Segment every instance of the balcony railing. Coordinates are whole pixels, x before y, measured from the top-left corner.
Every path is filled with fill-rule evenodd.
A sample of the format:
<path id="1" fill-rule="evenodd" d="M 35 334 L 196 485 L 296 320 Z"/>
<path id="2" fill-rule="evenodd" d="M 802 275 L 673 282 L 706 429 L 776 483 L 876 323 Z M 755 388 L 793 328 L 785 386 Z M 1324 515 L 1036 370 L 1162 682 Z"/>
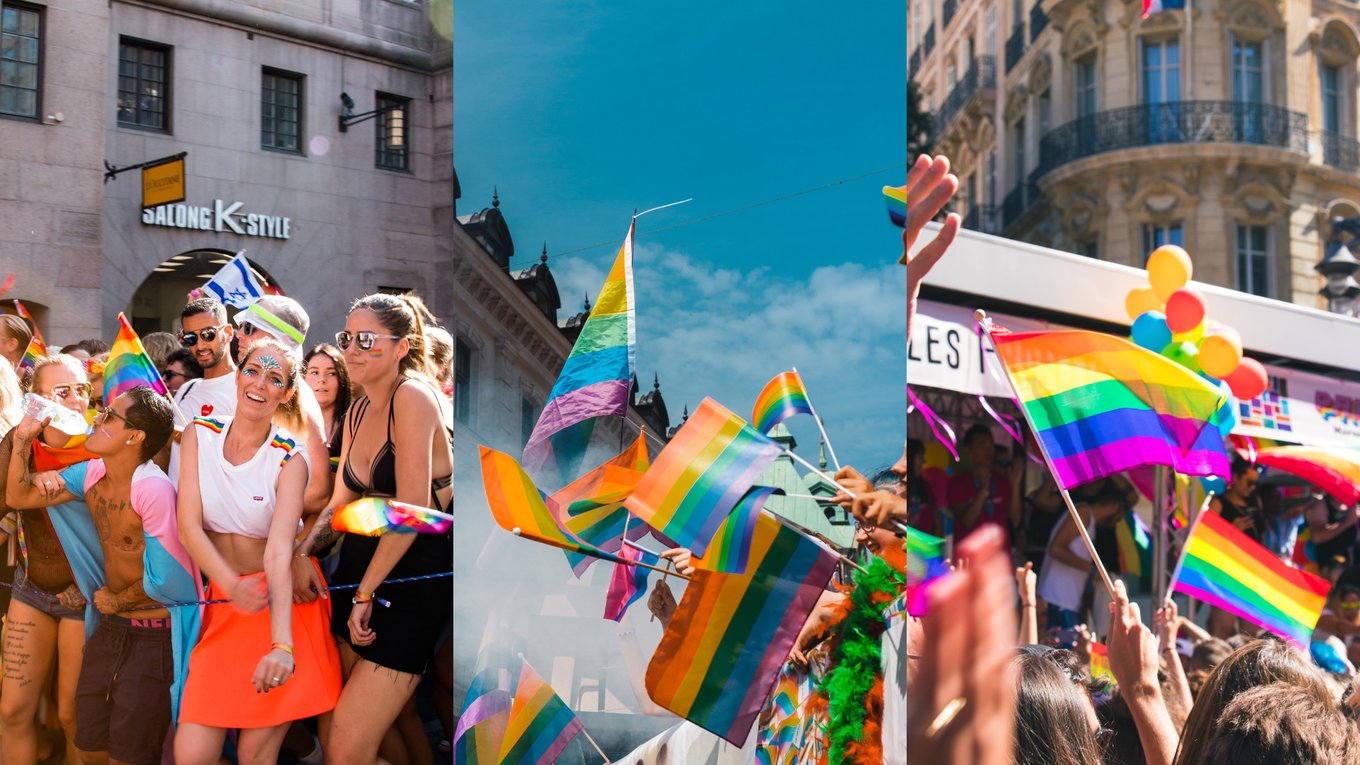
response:
<path id="1" fill-rule="evenodd" d="M 1141 105 L 1105 111 L 1079 118 L 1045 134 L 1040 140 L 1040 170 L 1043 174 L 1072 161 L 1108 152 L 1153 145 L 1221 143 L 1271 146 L 1306 153 L 1307 125 L 1306 115 L 1268 104 L 1225 101 L 1182 101 Z"/>
<path id="2" fill-rule="evenodd" d="M 957 9 L 957 0 L 944 0 L 941 21 L 941 28 L 946 30 L 956 13 Z"/>
<path id="3" fill-rule="evenodd" d="M 962 221 L 962 227 L 969 230 L 991 234 L 1001 233 L 1000 210 L 993 205 L 974 205 Z"/>
<path id="4" fill-rule="evenodd" d="M 1360 143 L 1354 139 L 1339 134 L 1328 132 L 1322 132 L 1323 162 L 1329 166 L 1348 171 L 1360 170 Z"/>
<path id="5" fill-rule="evenodd" d="M 924 36 L 922 45 L 923 55 L 928 56 L 931 52 L 935 44 L 935 27 L 932 25 L 927 28 Z"/>
<path id="6" fill-rule="evenodd" d="M 1031 8 L 1030 15 L 1030 38 L 1031 42 L 1036 40 L 1049 23 L 1049 19 L 1040 6 L 1039 2 L 1036 0 L 1035 5 Z"/>
<path id="7" fill-rule="evenodd" d="M 995 62 L 993 56 L 982 55 L 975 58 L 965 75 L 953 88 L 937 113 L 934 128 L 936 136 L 940 136 L 960 111 L 966 107 L 970 99 L 981 90 L 990 90 L 995 88 L 996 80 Z"/>
<path id="8" fill-rule="evenodd" d="M 1004 197 L 1002 209 L 1002 227 L 1006 228 L 1011 226 L 1032 207 L 1036 204 L 1040 197 L 1039 185 L 1031 180 L 1019 184 Z"/>
<path id="9" fill-rule="evenodd" d="M 1005 45 L 1005 63 L 1006 71 L 1009 72 L 1018 62 L 1025 52 L 1025 36 L 1023 24 L 1017 24 L 1014 28 Z"/>

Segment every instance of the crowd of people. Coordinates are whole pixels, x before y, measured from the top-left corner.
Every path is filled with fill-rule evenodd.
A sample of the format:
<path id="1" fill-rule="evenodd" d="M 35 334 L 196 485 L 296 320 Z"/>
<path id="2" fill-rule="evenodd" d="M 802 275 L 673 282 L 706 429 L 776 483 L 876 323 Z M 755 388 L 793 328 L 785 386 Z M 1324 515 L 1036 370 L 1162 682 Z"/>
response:
<path id="1" fill-rule="evenodd" d="M 12 586 L 0 587 L 4 610 L 3 679 L 0 683 L 0 750 L 6 765 L 55 761 L 94 763 L 276 763 L 286 753 L 299 762 L 431 764 L 435 756 L 416 706 L 417 687 L 428 682 L 446 742 L 452 735 L 452 533 L 372 537 L 335 532 L 330 521 L 337 509 L 364 497 L 381 497 L 448 512 L 452 504 L 452 339 L 417 297 L 373 294 L 353 302 L 334 344 L 305 345 L 311 321 L 298 301 L 279 295 L 264 296 L 228 320 L 227 306 L 209 297 L 189 296 L 177 333 L 151 333 L 141 339 L 171 398 L 143 385 L 106 398 L 103 380 L 110 347 L 98 339 L 85 340 L 23 365 L 34 328 L 18 316 L 0 315 L 0 540 L 8 544 Z M 89 425 L 72 434 L 24 413 L 28 392 L 79 415 Z"/>
<path id="2" fill-rule="evenodd" d="M 1287 642 L 1226 612 L 1208 609 L 1204 627 L 1183 615 L 1171 599 L 1157 605 L 1149 624 L 1118 577 L 1110 594 L 1093 575 L 1093 559 L 1076 526 L 1081 522 L 1112 575 L 1118 575 L 1118 552 L 1103 532 L 1125 520 L 1139 496 L 1128 477 L 1110 477 L 1074 490 L 1075 520 L 1050 477 L 1028 492 L 1018 485 L 1023 466 L 1008 474 L 986 427 L 975 427 L 963 437 L 968 465 L 950 480 L 946 497 L 938 497 L 924 478 L 925 444 L 909 442 L 906 492 L 909 524 L 924 532 L 952 538 L 952 572 L 928 586 L 928 616 L 909 620 L 908 735 L 911 762 L 941 763 L 1104 765 L 1227 765 L 1231 763 L 1360 763 L 1360 677 L 1356 672 L 1360 632 L 1360 584 L 1356 531 L 1360 510 L 1321 493 L 1288 498 L 1261 483 L 1260 471 L 1247 459 L 1236 459 L 1227 488 L 1207 506 L 1281 559 L 1316 572 L 1333 583 L 1309 646 Z M 946 254 L 958 230 L 959 217 L 950 213 L 923 248 L 913 249 L 927 222 L 938 217 L 959 186 L 946 158 L 921 156 L 909 170 L 904 260 L 908 270 L 908 328 L 925 274 Z"/>

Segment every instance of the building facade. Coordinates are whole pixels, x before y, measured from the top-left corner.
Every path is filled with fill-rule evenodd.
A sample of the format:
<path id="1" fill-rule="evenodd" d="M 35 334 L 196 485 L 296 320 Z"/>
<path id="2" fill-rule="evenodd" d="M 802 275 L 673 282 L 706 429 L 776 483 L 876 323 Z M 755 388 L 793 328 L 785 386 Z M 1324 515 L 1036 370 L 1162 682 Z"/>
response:
<path id="1" fill-rule="evenodd" d="M 1320 0 L 1200 0 L 1141 20 L 1139 4 L 1114 0 L 914 0 L 909 20 L 910 76 L 920 84 L 933 117 L 935 150 L 953 159 L 962 183 L 956 206 L 968 228 L 1140 267 L 1151 250 L 1166 242 L 1182 244 L 1193 257 L 1197 280 L 1312 307 L 1327 308 L 1315 266 L 1336 249 L 1334 219 L 1360 215 L 1360 142 L 1356 142 L 1360 10 L 1349 4 Z"/>
<path id="2" fill-rule="evenodd" d="M 17 276 L 11 296 L 24 300 L 54 345 L 89 337 L 112 338 L 117 313 L 125 311 L 139 331 L 174 330 L 187 292 L 200 286 L 230 257 L 243 249 L 260 277 L 306 306 L 313 319 L 313 342 L 340 329 L 350 300 L 372 291 L 416 291 L 442 317 L 452 310 L 452 292 L 435 275 L 452 257 L 453 210 L 451 4 L 437 0 L 329 0 L 318 4 L 197 0 L 3 2 L 7 69 L 12 48 L 31 60 L 0 82 L 0 269 Z M 106 178 L 106 166 L 122 168 L 185 153 L 185 200 L 144 210 L 138 170 Z"/>

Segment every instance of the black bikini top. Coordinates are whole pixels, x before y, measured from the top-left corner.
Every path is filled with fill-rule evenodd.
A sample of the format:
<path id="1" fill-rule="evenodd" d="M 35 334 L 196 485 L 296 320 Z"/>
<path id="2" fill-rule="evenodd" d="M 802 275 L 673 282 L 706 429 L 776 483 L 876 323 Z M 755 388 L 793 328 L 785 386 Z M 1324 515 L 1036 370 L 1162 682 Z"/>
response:
<path id="1" fill-rule="evenodd" d="M 395 448 L 391 436 L 395 410 L 394 404 L 396 391 L 407 380 L 403 380 L 395 387 L 390 401 L 385 442 L 375 455 L 370 467 L 368 485 L 364 484 L 354 473 L 350 459 L 345 462 L 342 475 L 345 485 L 352 491 L 367 496 L 395 497 L 397 492 Z M 348 435 L 352 445 L 371 401 L 364 395 L 351 407 L 352 417 Z M 453 479 L 451 474 L 442 478 L 431 480 L 432 505 L 438 506 L 437 492 L 451 485 Z"/>

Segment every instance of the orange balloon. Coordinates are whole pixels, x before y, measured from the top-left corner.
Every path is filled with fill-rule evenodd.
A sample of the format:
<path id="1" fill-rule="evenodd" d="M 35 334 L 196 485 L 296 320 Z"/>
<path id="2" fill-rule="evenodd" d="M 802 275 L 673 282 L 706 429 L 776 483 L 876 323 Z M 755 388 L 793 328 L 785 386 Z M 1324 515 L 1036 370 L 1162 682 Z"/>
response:
<path id="1" fill-rule="evenodd" d="M 1219 379 L 1225 379 L 1237 369 L 1242 359 L 1242 349 L 1240 339 L 1236 337 L 1236 333 L 1217 332 L 1206 335 L 1200 344 L 1199 361 L 1204 372 Z"/>
<path id="2" fill-rule="evenodd" d="M 1131 321 L 1136 319 L 1144 313 L 1151 311 L 1162 311 L 1164 307 L 1164 301 L 1157 297 L 1156 293 L 1150 288 L 1135 288 L 1129 292 L 1126 298 L 1126 310 Z"/>
<path id="3" fill-rule="evenodd" d="M 1193 265 L 1188 253 L 1180 246 L 1167 244 L 1155 249 L 1148 258 L 1146 268 L 1152 289 L 1161 300 L 1169 300 L 1172 294 L 1186 285 L 1193 275 Z"/>

